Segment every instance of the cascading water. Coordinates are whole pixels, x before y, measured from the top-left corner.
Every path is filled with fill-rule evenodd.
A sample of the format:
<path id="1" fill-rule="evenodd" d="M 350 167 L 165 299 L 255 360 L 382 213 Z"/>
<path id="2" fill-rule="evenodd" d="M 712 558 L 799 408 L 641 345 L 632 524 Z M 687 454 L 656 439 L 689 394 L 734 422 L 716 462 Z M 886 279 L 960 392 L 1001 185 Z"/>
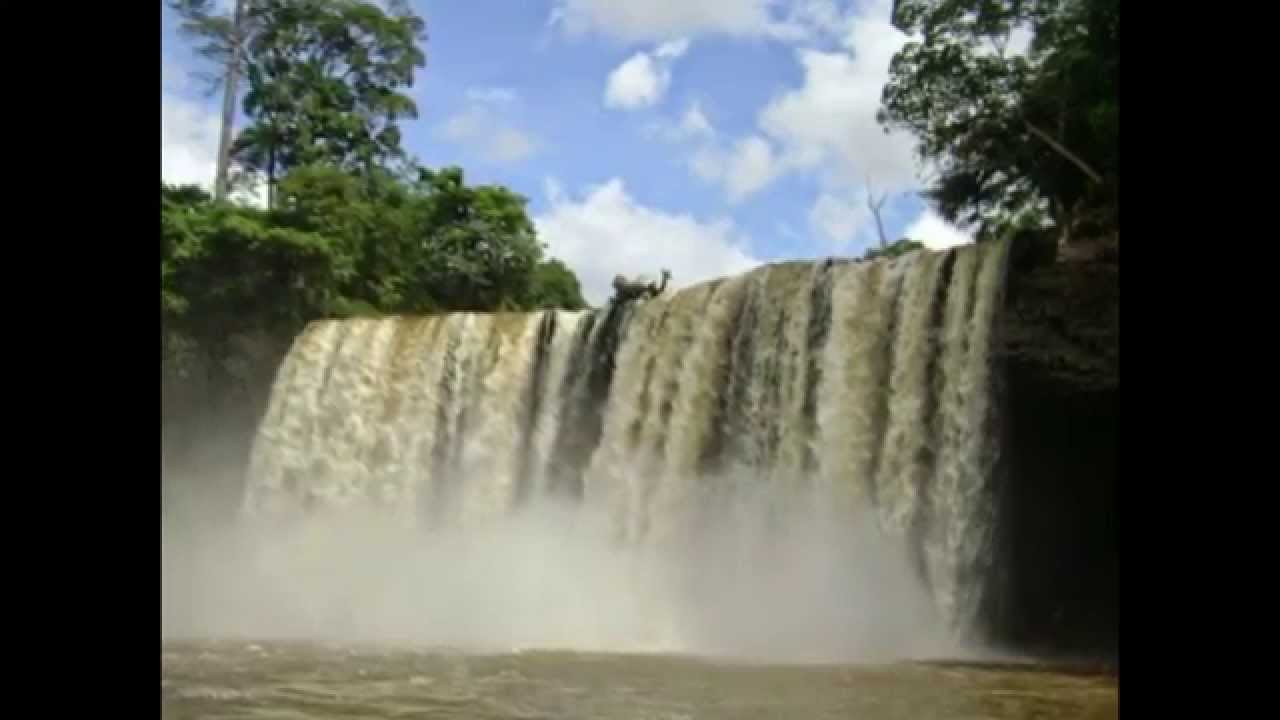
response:
<path id="1" fill-rule="evenodd" d="M 988 244 L 869 263 L 834 261 L 776 264 L 646 301 L 592 311 L 453 315 L 316 322 L 299 337 L 281 368 L 251 459 L 245 502 L 247 516 L 269 518 L 355 508 L 427 530 L 500 522 L 542 499 L 601 511 L 613 542 L 626 547 L 678 547 L 695 554 L 707 527 L 754 528 L 716 541 L 754 543 L 744 557 L 780 572 L 797 558 L 769 560 L 771 539 L 803 528 L 873 514 L 880 535 L 900 539 L 910 550 L 906 563 L 926 582 L 938 613 L 958 632 L 972 630 L 984 588 L 995 520 L 990 498 L 997 443 L 993 440 L 990 359 L 993 323 L 1004 279 L 1007 246 Z"/>

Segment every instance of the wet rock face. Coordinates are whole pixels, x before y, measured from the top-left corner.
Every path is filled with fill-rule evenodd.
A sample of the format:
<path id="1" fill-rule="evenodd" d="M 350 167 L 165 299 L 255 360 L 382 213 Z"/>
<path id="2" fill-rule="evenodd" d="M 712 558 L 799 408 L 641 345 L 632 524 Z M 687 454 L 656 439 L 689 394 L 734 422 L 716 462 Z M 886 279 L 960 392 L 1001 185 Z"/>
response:
<path id="1" fill-rule="evenodd" d="M 1060 262 L 1010 268 L 1002 330 L 1003 393 L 1005 452 L 1003 457 L 1005 522 L 999 530 L 1003 589 L 989 610 L 998 643 L 1038 653 L 1114 657 L 1118 630 L 1118 264 L 1105 262 Z"/>
<path id="2" fill-rule="evenodd" d="M 1119 311 L 1119 265 L 1113 262 L 1057 262 L 1037 265 L 1027 269 L 1012 267 L 1008 281 L 1002 331 L 1003 341 L 1002 358 L 1006 364 L 1041 379 L 1056 394 L 1075 395 L 1118 391 Z"/>

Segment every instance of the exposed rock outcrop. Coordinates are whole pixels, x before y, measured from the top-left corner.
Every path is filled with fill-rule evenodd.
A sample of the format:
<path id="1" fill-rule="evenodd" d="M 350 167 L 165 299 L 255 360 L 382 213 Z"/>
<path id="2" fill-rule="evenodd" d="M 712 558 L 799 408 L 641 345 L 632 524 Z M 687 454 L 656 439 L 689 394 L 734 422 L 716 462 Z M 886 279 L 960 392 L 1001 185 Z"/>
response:
<path id="1" fill-rule="evenodd" d="M 1016 256 L 1008 281 L 999 360 L 1003 362 L 1003 457 L 1005 518 L 999 543 L 1003 592 L 991 601 L 989 626 L 1000 628 L 994 639 L 1011 648 L 1043 654 L 1115 659 L 1118 645 L 1118 485 L 1119 479 L 1118 262 L 1038 262 L 1026 253 Z"/>

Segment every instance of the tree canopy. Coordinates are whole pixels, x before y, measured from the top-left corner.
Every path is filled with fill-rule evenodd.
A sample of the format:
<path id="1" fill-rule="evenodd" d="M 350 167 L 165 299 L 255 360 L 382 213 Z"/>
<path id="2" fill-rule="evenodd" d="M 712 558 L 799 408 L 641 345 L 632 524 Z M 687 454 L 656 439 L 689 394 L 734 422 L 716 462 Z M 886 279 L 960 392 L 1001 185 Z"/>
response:
<path id="1" fill-rule="evenodd" d="M 279 207 L 267 210 L 214 202 L 199 188 L 162 185 L 162 308 L 166 327 L 209 345 L 237 333 L 260 331 L 294 333 L 311 318 L 358 313 L 415 313 L 435 311 L 522 310 L 543 307 L 575 309 L 585 307 L 576 276 L 558 260 L 546 260 L 521 196 L 499 186 L 467 186 L 460 169 L 420 170 L 418 180 L 409 183 L 385 172 L 372 178 L 357 177 L 333 166 L 315 165 L 296 169 L 281 181 Z"/>
<path id="2" fill-rule="evenodd" d="M 401 122 L 415 118 L 418 111 L 409 91 L 424 60 L 425 25 L 402 0 L 379 4 L 357 0 L 240 0 L 238 19 L 220 15 L 212 0 L 170 0 L 189 34 L 201 41 L 195 51 L 215 62 L 222 75 L 241 73 L 248 79 L 241 107 L 248 121 L 231 148 L 241 170 L 267 178 L 269 199 L 265 209 L 216 199 L 199 187 L 162 185 L 161 252 L 162 315 L 166 361 L 194 348 L 216 364 L 227 359 L 232 337 L 255 333 L 287 338 L 315 318 L 459 310 L 482 311 L 585 307 L 577 278 L 561 261 L 546 258 L 522 196 L 500 185 L 468 185 L 461 167 L 426 168 L 413 159 L 401 146 Z"/>
<path id="3" fill-rule="evenodd" d="M 1051 227 L 1062 233 L 1096 233 L 1114 229 L 1118 210 L 1118 0 L 896 0 L 893 24 L 914 38 L 893 58 L 879 116 L 885 127 L 905 128 L 917 137 L 919 155 L 934 174 L 926 194 L 946 220 L 976 228 L 979 240 L 1004 234 L 1012 229 Z M 1019 32 L 1031 32 L 1033 39 L 1026 54 L 1010 52 L 1009 41 Z"/>

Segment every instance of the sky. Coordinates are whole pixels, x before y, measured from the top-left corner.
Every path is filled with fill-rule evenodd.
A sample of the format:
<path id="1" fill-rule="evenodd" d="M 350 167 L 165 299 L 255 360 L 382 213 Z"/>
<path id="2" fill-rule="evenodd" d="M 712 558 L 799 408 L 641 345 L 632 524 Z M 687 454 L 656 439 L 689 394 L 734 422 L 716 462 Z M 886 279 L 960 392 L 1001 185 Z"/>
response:
<path id="1" fill-rule="evenodd" d="M 889 24 L 889 0 L 414 0 L 427 25 L 426 60 L 411 89 L 420 117 L 403 125 L 404 146 L 428 167 L 461 166 L 470 184 L 501 183 L 526 197 L 542 243 L 579 275 L 587 301 L 597 305 L 608 297 L 615 273 L 655 275 L 669 267 L 676 288 L 783 259 L 857 255 L 878 242 L 867 196 L 886 196 L 882 214 L 890 240 L 907 235 L 937 249 L 971 241 L 928 209 L 919 196 L 921 184 L 911 136 L 886 132 L 874 119 L 892 55 L 908 40 Z M 171 12 L 162 8 L 162 176 L 167 183 L 212 184 L 220 103 L 191 73 L 206 69 L 181 36 Z"/>

